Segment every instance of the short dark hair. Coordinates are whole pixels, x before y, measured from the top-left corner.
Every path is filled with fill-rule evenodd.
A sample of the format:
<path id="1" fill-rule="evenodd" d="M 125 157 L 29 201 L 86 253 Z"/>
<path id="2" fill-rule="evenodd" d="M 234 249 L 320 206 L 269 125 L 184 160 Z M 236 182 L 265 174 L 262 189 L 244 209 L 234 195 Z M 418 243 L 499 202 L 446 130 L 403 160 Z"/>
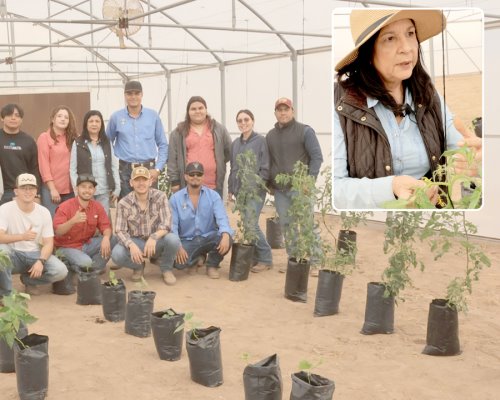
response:
<path id="1" fill-rule="evenodd" d="M 18 105 L 13 103 L 9 103 L 2 108 L 0 114 L 2 119 L 13 114 L 17 110 L 21 118 L 25 117 L 24 116 L 24 112 L 22 108 Z"/>
<path id="2" fill-rule="evenodd" d="M 255 121 L 254 115 L 250 110 L 246 109 L 242 109 L 238 111 L 236 115 L 236 121 L 238 117 L 241 113 L 244 113 L 248 115 L 253 120 L 251 121 Z"/>

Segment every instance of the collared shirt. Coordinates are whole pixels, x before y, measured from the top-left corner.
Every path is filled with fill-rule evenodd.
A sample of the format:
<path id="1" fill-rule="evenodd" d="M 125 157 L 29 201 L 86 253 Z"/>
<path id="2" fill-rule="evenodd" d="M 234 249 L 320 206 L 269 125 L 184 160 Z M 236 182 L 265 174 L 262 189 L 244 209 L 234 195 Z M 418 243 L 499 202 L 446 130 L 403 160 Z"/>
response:
<path id="1" fill-rule="evenodd" d="M 106 130 L 107 135 L 114 147 L 114 155 L 121 160 L 128 162 L 143 162 L 151 160 L 156 160 L 155 169 L 163 170 L 168 154 L 168 143 L 160 117 L 154 110 L 142 106 L 141 113 L 135 118 L 130 115 L 127 108 L 119 110 L 112 114 L 108 123 Z"/>
<path id="2" fill-rule="evenodd" d="M 367 97 L 367 106 L 375 111 L 389 140 L 393 161 L 394 175 L 385 177 L 371 179 L 365 178 L 360 179 L 354 178 L 349 178 L 347 168 L 347 157 L 346 146 L 342 129 L 337 112 L 334 112 L 334 205 L 339 208 L 356 208 L 373 209 L 382 207 L 383 203 L 395 199 L 392 187 L 392 183 L 395 175 L 408 175 L 418 179 L 425 175 L 430 169 L 429 161 L 423 141 L 414 114 L 408 114 L 398 123 L 392 111 L 388 109 L 377 99 Z M 454 126 L 453 121 L 454 116 L 446 105 L 446 127 L 447 149 L 456 149 L 458 141 L 463 140 L 462 136 Z M 410 92 L 406 88 L 405 97 L 406 103 L 415 111 L 415 107 Z M 444 120 L 444 102 L 440 95 L 442 115 Z"/>
<path id="3" fill-rule="evenodd" d="M 65 135 L 56 135 L 57 143 L 50 137 L 50 129 L 40 135 L 37 141 L 38 153 L 38 160 L 41 177 L 43 182 L 53 181 L 57 191 L 61 194 L 67 194 L 73 192 L 71 185 L 69 172 L 70 166 L 70 150 L 68 149 Z"/>
<path id="4" fill-rule="evenodd" d="M 110 229 L 111 225 L 108 217 L 103 207 L 98 201 L 90 200 L 88 205 L 85 209 L 81 206 L 77 197 L 75 197 L 60 204 L 56 210 L 53 222 L 54 230 L 60 225 L 67 222 L 79 211 L 84 211 L 88 219 L 84 222 L 74 224 L 66 234 L 62 235 L 56 235 L 54 239 L 54 243 L 56 247 L 64 247 L 81 249 L 83 245 L 89 242 L 94 235 L 97 229 L 103 234 L 106 229 Z"/>
<path id="5" fill-rule="evenodd" d="M 217 232 L 221 234 L 225 232 L 232 236 L 233 234 L 221 197 L 217 192 L 202 185 L 197 208 L 195 209 L 187 191 L 187 187 L 180 190 L 171 196 L 170 200 L 170 204 L 172 212 L 172 232 L 184 240 L 191 240 L 198 235 L 204 237 Z"/>
<path id="6" fill-rule="evenodd" d="M 152 234 L 159 230 L 171 231 L 171 214 L 168 199 L 165 193 L 156 189 L 150 188 L 148 195 L 148 206 L 145 210 L 141 210 L 134 191 L 133 191 L 120 200 L 117 207 L 116 218 L 116 234 L 120 242 L 127 248 L 132 241 L 130 237 L 138 237 L 146 239 Z"/>
<path id="7" fill-rule="evenodd" d="M 105 194 L 109 192 L 105 164 L 105 157 L 103 149 L 101 145 L 94 146 L 90 141 L 86 140 L 85 142 L 89 149 L 92 159 L 92 173 L 97 183 L 95 195 Z M 70 171 L 71 183 L 73 187 L 76 187 L 77 175 L 77 146 L 74 142 L 71 152 Z M 113 194 L 118 197 L 120 193 L 120 182 L 118 160 L 112 153 L 111 156 L 111 161 L 113 178 L 115 183 L 115 190 Z"/>

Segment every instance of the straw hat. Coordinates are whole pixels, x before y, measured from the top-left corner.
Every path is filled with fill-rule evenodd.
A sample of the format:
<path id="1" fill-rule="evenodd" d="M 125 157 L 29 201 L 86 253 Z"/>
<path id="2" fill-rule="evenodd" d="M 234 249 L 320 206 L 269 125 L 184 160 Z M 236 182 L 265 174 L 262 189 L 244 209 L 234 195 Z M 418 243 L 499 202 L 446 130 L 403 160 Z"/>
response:
<path id="1" fill-rule="evenodd" d="M 339 71 L 340 69 L 356 60 L 359 48 L 384 27 L 391 23 L 405 19 L 410 19 L 414 21 L 416 28 L 418 40 L 420 43 L 438 34 L 443 31 L 446 25 L 446 20 L 441 10 L 403 9 L 355 9 L 351 11 L 350 19 L 351 33 L 355 44 L 355 48 L 339 61 L 335 67 L 335 71 Z"/>

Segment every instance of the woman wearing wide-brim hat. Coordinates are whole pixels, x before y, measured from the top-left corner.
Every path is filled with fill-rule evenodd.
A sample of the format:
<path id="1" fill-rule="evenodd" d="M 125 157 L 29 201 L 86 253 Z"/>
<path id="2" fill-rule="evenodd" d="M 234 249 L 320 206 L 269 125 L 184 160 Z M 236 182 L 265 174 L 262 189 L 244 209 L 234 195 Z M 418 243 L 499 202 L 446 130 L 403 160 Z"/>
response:
<path id="1" fill-rule="evenodd" d="M 476 148 L 479 159 L 481 151 L 481 143 L 472 132 L 454 126 L 453 115 L 438 94 L 429 75 L 423 67 L 420 43 L 441 33 L 446 28 L 446 20 L 441 10 L 394 9 L 353 9 L 350 16 L 351 31 L 355 47 L 336 64 L 334 128 L 334 206 L 340 209 L 371 209 L 383 207 L 386 202 L 399 198 L 408 199 L 414 195 L 415 188 L 424 186 L 423 177 L 433 178 L 433 173 L 444 160 L 441 156 L 445 150 L 457 148 L 465 143 Z M 436 186 L 426 192 L 431 202 L 437 203 L 439 193 Z"/>

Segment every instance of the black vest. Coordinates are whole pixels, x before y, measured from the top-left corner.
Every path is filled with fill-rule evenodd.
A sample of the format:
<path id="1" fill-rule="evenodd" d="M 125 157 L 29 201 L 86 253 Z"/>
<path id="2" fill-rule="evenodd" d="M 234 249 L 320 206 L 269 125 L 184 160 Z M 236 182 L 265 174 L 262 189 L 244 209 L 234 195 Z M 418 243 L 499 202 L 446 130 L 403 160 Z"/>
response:
<path id="1" fill-rule="evenodd" d="M 92 156 L 88 145 L 83 137 L 79 137 L 74 141 L 74 145 L 76 145 L 77 167 L 77 174 L 92 174 Z M 105 159 L 105 169 L 107 181 L 108 189 L 113 192 L 115 188 L 115 184 L 112 172 L 112 153 L 111 146 L 109 141 L 102 141 L 98 144 L 102 147 Z"/>

